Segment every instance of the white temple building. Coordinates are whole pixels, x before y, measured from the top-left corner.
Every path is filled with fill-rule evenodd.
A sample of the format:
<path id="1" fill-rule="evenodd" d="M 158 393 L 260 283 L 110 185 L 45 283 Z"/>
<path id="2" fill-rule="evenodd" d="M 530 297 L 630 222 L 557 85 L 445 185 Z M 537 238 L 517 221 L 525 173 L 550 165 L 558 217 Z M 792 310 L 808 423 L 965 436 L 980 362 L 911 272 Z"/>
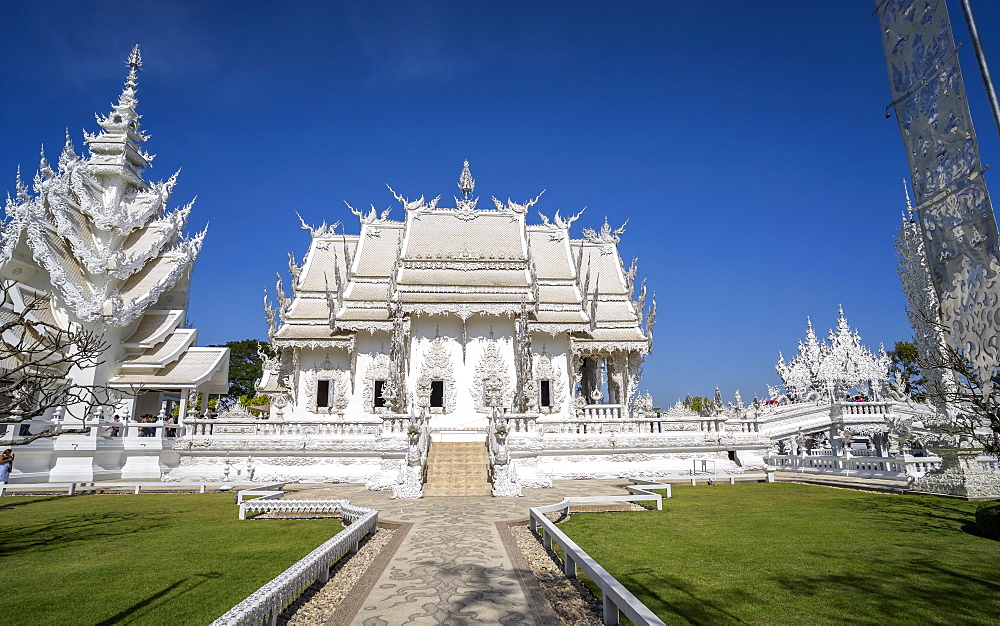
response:
<path id="1" fill-rule="evenodd" d="M 13 482 L 156 478 L 172 481 L 362 482 L 400 497 L 458 494 L 518 495 L 525 486 L 547 486 L 556 478 L 632 477 L 687 473 L 734 474 L 766 466 L 825 468 L 903 467 L 895 458 L 934 409 L 905 399 L 888 376 L 888 357 L 865 348 L 842 314 L 827 343 L 819 342 L 810 324 L 797 356 L 776 366 L 784 384 L 766 400 L 724 402 L 718 389 L 713 404 L 697 412 L 682 402 L 662 412 L 649 393 L 639 394 L 643 361 L 652 351 L 656 303 L 637 276 L 637 261 L 625 266 L 617 248 L 626 227 L 583 228 L 575 237 L 570 228 L 582 215 L 529 217 L 542 195 L 523 203 L 492 198 L 492 207 L 481 209 L 467 161 L 461 172 L 453 207 L 440 206 L 440 198 L 411 200 L 391 190 L 402 212 L 348 209 L 359 221 L 354 235 L 337 223 L 302 227 L 310 233 L 310 246 L 301 262 L 290 255 L 288 284 L 279 275 L 276 306 L 264 295 L 270 345 L 257 391 L 270 399 L 263 417 L 238 406 L 217 417 L 206 413 L 207 395 L 228 393 L 228 349 L 196 347 L 197 331 L 185 324 L 191 273 L 206 233 L 183 235 L 191 207 L 167 208 L 178 176 L 153 184 L 142 178 L 152 159 L 140 146 L 149 138 L 140 130 L 136 96 L 139 51 L 134 49 L 123 93 L 110 113 L 97 119 L 102 131 L 84 137 L 90 154 L 78 156 L 68 138 L 55 168 L 43 157 L 31 189 L 18 178 L 0 233 L 0 273 L 11 296 L 1 313 L 9 317 L 37 296 L 47 304 L 31 314 L 59 328 L 78 328 L 101 334 L 108 345 L 102 365 L 66 373 L 67 380 L 109 387 L 117 393 L 105 406 L 63 406 L 27 426 L 31 432 L 86 424 L 90 432 L 41 438 L 19 448 Z M 157 417 L 153 426 L 134 421 L 143 414 Z"/>
<path id="2" fill-rule="evenodd" d="M 291 297 L 286 297 L 279 280 L 277 318 L 269 308 L 270 337 L 279 354 L 260 387 L 273 398 L 273 418 L 303 418 L 333 415 L 355 420 L 394 412 L 426 411 L 432 432 L 485 432 L 491 405 L 513 412 L 565 417 L 573 414 L 578 403 L 628 407 L 636 396 L 642 359 L 650 350 L 655 301 L 648 317 L 644 312 L 645 288 L 635 298 L 636 265 L 626 271 L 616 248 L 624 227 L 613 232 L 606 222 L 600 232 L 585 228 L 583 239 L 571 239 L 568 229 L 579 216 L 563 220 L 559 215 L 530 226 L 527 213 L 539 198 L 523 203 L 494 201 L 495 208 L 481 210 L 472 196 L 475 185 L 466 162 L 459 184 L 463 195 L 453 208 L 438 207 L 438 199 L 410 201 L 398 195 L 405 215 L 403 221 L 390 220 L 389 213 L 351 211 L 361 219 L 359 235 L 336 234 L 335 227 L 308 228 L 313 241 L 300 268 L 291 260 Z"/>
<path id="3" fill-rule="evenodd" d="M 422 472 L 428 448 L 444 451 L 450 443 L 477 442 L 488 457 L 494 492 L 509 495 L 523 485 L 546 485 L 554 478 L 613 476 L 689 468 L 694 457 L 706 457 L 738 472 L 740 451 L 757 459 L 768 443 L 749 427 L 720 443 L 720 421 L 691 414 L 667 417 L 653 413 L 652 397 L 638 394 L 643 360 L 652 349 L 655 297 L 647 308 L 645 283 L 637 284 L 637 263 L 625 267 L 617 249 L 624 228 L 586 228 L 575 239 L 569 229 L 580 216 L 540 215 L 540 223 L 529 223 L 529 213 L 542 195 L 524 203 L 493 199 L 491 208 L 480 208 L 467 161 L 457 182 L 461 195 L 452 207 L 439 206 L 439 198 L 410 200 L 392 191 L 402 208 L 402 219 L 391 219 L 391 210 L 350 211 L 360 220 L 358 234 L 338 232 L 340 224 L 302 227 L 311 233 L 311 245 L 301 264 L 290 257 L 290 289 L 278 278 L 276 308 L 264 298 L 271 345 L 259 391 L 271 398 L 268 421 L 230 415 L 197 423 L 182 444 L 180 467 L 169 475 L 173 479 L 214 479 L 239 456 L 251 456 L 256 476 L 263 480 L 366 481 L 370 487 L 417 493 L 422 479 L 407 475 Z M 513 477 L 507 486 L 497 485 L 498 466 Z"/>
<path id="4" fill-rule="evenodd" d="M 178 461 L 167 429 L 156 427 L 157 437 L 140 437 L 140 428 L 128 424 L 142 414 L 156 415 L 161 424 L 177 406 L 183 422 L 190 397 L 228 393 L 229 349 L 196 347 L 197 330 L 185 327 L 192 267 L 202 247 L 205 230 L 189 238 L 183 234 L 193 202 L 175 210 L 167 208 L 178 174 L 162 182 L 148 183 L 142 175 L 154 158 L 141 148 L 150 137 L 140 129 L 136 92 L 141 59 L 137 45 L 128 59 L 129 71 L 122 94 L 109 113 L 96 119 L 101 130 L 96 134 L 85 133 L 86 156 L 77 155 L 69 136 L 54 168 L 43 155 L 31 191 L 18 174 L 15 197 L 8 197 L 0 238 L 0 277 L 8 283 L 12 301 L 5 303 L 4 315 L 16 314 L 30 298 L 43 297 L 47 304 L 34 314 L 62 329 L 82 329 L 102 336 L 108 347 L 100 366 L 66 372 L 68 380 L 115 389 L 109 406 L 66 406 L 28 426 L 31 433 L 54 427 L 91 425 L 90 434 L 67 434 L 41 439 L 18 448 L 14 480 L 89 480 L 105 478 L 155 478 Z"/>

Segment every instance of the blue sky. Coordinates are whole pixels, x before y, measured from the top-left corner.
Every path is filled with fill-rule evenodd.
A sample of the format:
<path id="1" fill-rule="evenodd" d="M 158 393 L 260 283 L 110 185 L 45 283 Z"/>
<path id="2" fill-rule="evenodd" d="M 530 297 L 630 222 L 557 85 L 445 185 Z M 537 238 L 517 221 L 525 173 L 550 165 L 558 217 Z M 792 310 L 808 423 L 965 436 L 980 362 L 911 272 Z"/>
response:
<path id="1" fill-rule="evenodd" d="M 211 224 L 196 270 L 189 314 L 204 344 L 266 335 L 260 296 L 293 251 L 301 259 L 310 241 L 294 212 L 312 223 L 343 220 L 354 233 L 358 225 L 343 203 L 384 208 L 394 203 L 385 183 L 407 196 L 453 196 L 463 158 L 470 160 L 479 196 L 523 200 L 547 190 L 537 209 L 565 214 L 588 208 L 573 230 L 630 220 L 620 248 L 627 263 L 636 253 L 660 304 L 654 353 L 646 363 L 644 383 L 662 406 L 685 394 L 766 392 L 779 350 L 791 355 L 810 315 L 821 332 L 834 325 L 838 303 L 870 347 L 909 338 L 892 242 L 901 214 L 906 163 L 895 120 L 884 118 L 889 96 L 877 20 L 870 0 L 817 3 L 797 1 L 661 2 L 509 2 L 498 4 L 459 2 L 7 2 L 2 5 L 0 128 L 0 191 L 12 191 L 16 166 L 33 174 L 41 142 L 54 161 L 68 127 L 77 145 L 121 90 L 128 50 L 139 41 L 145 61 L 137 95 L 156 161 L 146 178 L 158 181 L 183 168 L 173 199 L 177 206 L 197 195 L 189 231 Z M 969 45 L 961 53 L 985 164 L 1000 150 Z M 1000 72 L 1000 2 L 974 2 L 987 53 Z M 959 42 L 967 37 L 956 1 L 949 6 Z"/>

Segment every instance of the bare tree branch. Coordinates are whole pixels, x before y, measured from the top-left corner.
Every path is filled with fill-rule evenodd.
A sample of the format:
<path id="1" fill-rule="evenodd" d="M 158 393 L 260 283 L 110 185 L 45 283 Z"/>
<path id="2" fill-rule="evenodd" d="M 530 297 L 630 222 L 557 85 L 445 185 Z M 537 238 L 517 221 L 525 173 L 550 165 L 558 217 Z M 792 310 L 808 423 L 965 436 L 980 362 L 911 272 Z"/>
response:
<path id="1" fill-rule="evenodd" d="M 942 341 L 934 354 L 921 354 L 917 361 L 923 370 L 935 370 L 942 375 L 930 377 L 926 385 L 927 395 L 939 405 L 947 407 L 951 426 L 983 448 L 989 454 L 1000 455 L 1000 372 L 995 372 L 991 381 L 984 381 L 976 368 L 963 352 Z M 921 312 L 916 313 L 944 336 L 950 336 L 950 328 Z"/>
<path id="2" fill-rule="evenodd" d="M 82 414 L 70 416 L 81 420 L 81 426 L 92 407 L 113 405 L 121 394 L 105 385 L 90 385 L 73 382 L 72 374 L 101 365 L 108 346 L 100 334 L 77 326 L 62 328 L 54 322 L 49 297 L 35 295 L 26 289 L 17 290 L 24 300 L 19 306 L 14 297 L 15 283 L 0 280 L 0 424 L 8 425 L 6 438 L 0 445 L 22 445 L 43 437 L 72 432 L 85 433 L 90 429 L 58 430 L 48 429 L 41 433 L 30 433 L 18 429 L 22 434 L 14 435 L 15 426 L 29 420 L 43 419 L 60 406 L 67 412 L 76 409 Z"/>

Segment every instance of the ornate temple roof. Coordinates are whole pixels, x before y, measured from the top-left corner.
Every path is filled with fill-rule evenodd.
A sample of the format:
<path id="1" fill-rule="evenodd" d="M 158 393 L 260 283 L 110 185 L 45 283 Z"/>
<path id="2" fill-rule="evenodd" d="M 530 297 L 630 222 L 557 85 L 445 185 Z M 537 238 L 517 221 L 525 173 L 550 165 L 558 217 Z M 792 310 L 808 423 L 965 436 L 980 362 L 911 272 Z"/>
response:
<path id="1" fill-rule="evenodd" d="M 131 388 L 140 387 L 151 388 L 192 389 L 199 388 L 202 392 L 212 394 L 228 394 L 228 370 L 229 348 L 204 348 L 192 347 L 183 352 L 178 358 L 166 366 L 151 373 L 122 373 L 110 380 L 109 385 L 118 388 Z"/>
<path id="2" fill-rule="evenodd" d="M 128 57 L 129 74 L 117 103 L 106 116 L 98 116 L 99 134 L 84 133 L 90 155 L 77 156 L 69 135 L 55 169 L 50 166 L 43 152 L 31 195 L 18 173 L 15 198 L 8 198 L 6 210 L 11 219 L 0 230 L 0 266 L 8 264 L 23 236 L 31 258 L 51 276 L 51 287 L 62 303 L 81 320 L 119 328 L 127 327 L 158 302 L 163 293 L 183 286 L 201 249 L 205 231 L 187 239 L 183 233 L 192 204 L 168 211 L 167 207 L 178 175 L 160 183 L 146 183 L 141 174 L 154 158 L 139 147 L 150 138 L 140 128 L 136 94 L 141 57 L 137 46 Z"/>
<path id="3" fill-rule="evenodd" d="M 338 226 L 303 227 L 312 233 L 312 243 L 301 268 L 291 259 L 291 297 L 287 297 L 278 279 L 278 316 L 269 308 L 274 321 L 270 335 L 276 341 L 331 338 L 330 327 L 344 331 L 388 329 L 395 313 L 434 313 L 459 315 L 488 314 L 519 315 L 527 309 L 532 328 L 542 331 L 578 333 L 581 339 L 599 337 L 603 340 L 649 344 L 648 330 L 644 328 L 645 287 L 635 301 L 635 265 L 625 270 L 616 246 L 625 227 L 613 231 L 606 222 L 599 231 L 584 229 L 582 239 L 570 238 L 570 227 L 580 214 L 564 219 L 557 212 L 552 220 L 541 213 L 541 224 L 527 224 L 527 212 L 540 198 L 523 203 L 493 199 L 494 208 L 480 208 L 472 194 L 475 184 L 466 162 L 459 185 L 463 198 L 455 198 L 455 208 L 438 207 L 439 198 L 410 200 L 392 191 L 403 207 L 404 221 L 390 220 L 391 210 L 364 212 L 348 207 L 360 220 L 360 234 L 336 233 Z"/>
<path id="4" fill-rule="evenodd" d="M 183 235 L 193 202 L 170 210 L 168 206 L 178 174 L 162 182 L 148 183 L 142 174 L 154 159 L 140 147 L 150 138 L 140 128 L 136 94 L 141 58 L 137 45 L 128 57 L 129 71 L 121 94 L 109 113 L 96 119 L 101 129 L 97 134 L 83 133 L 90 154 L 78 157 L 69 136 L 54 169 L 43 155 L 33 182 L 33 195 L 17 174 L 15 198 L 8 198 L 6 210 L 10 220 L 0 225 L 0 268 L 20 281 L 48 282 L 44 287 L 61 310 L 69 310 L 82 324 L 91 325 L 125 351 L 117 357 L 112 384 L 123 388 L 150 387 L 192 389 L 204 383 L 203 392 L 228 393 L 228 348 L 193 348 L 198 332 L 181 327 L 186 311 L 188 284 L 193 263 L 200 253 L 205 230 L 189 238 Z"/>

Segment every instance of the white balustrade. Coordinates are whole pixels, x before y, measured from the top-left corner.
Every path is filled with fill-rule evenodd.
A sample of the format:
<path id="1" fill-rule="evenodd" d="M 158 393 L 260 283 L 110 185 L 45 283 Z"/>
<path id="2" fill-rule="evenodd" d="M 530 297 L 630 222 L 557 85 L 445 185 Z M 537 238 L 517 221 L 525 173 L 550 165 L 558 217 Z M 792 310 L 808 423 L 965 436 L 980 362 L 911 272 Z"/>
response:
<path id="1" fill-rule="evenodd" d="M 627 411 L 624 405 L 616 404 L 592 404 L 590 405 L 585 405 L 582 410 L 584 419 L 594 421 L 599 421 L 617 419 L 621 419 Z"/>
<path id="2" fill-rule="evenodd" d="M 873 455 L 855 455 L 853 451 L 850 455 L 811 454 L 824 451 L 809 451 L 806 455 L 772 455 L 765 457 L 765 462 L 772 468 L 799 472 L 826 473 L 844 475 L 861 474 L 906 476 L 918 478 L 933 470 L 940 468 L 943 460 L 938 457 L 914 457 L 907 454 L 889 457 L 880 457 Z"/>
<path id="3" fill-rule="evenodd" d="M 292 437 L 299 438 L 306 436 L 325 438 L 367 438 L 382 434 L 385 425 L 383 420 L 373 421 L 350 421 L 336 420 L 308 421 L 304 420 L 284 421 L 261 419 L 199 419 L 186 421 L 187 434 L 191 436 L 238 437 L 256 437 L 269 438 Z M 390 428 L 398 424 L 398 420 L 389 420 Z"/>
<path id="4" fill-rule="evenodd" d="M 608 419 L 604 420 L 588 418 L 586 415 L 573 418 L 541 418 L 533 428 L 544 434 L 583 435 L 603 435 L 614 433 L 641 435 L 646 434 L 685 436 L 694 433 L 716 433 L 721 434 L 725 432 L 725 419 L 709 417 L 701 418 L 634 418 Z M 755 430 L 747 430 L 740 433 L 757 436 Z"/>
<path id="5" fill-rule="evenodd" d="M 893 402 L 845 402 L 838 404 L 842 416 L 846 418 L 850 416 L 882 416 L 892 414 Z"/>

